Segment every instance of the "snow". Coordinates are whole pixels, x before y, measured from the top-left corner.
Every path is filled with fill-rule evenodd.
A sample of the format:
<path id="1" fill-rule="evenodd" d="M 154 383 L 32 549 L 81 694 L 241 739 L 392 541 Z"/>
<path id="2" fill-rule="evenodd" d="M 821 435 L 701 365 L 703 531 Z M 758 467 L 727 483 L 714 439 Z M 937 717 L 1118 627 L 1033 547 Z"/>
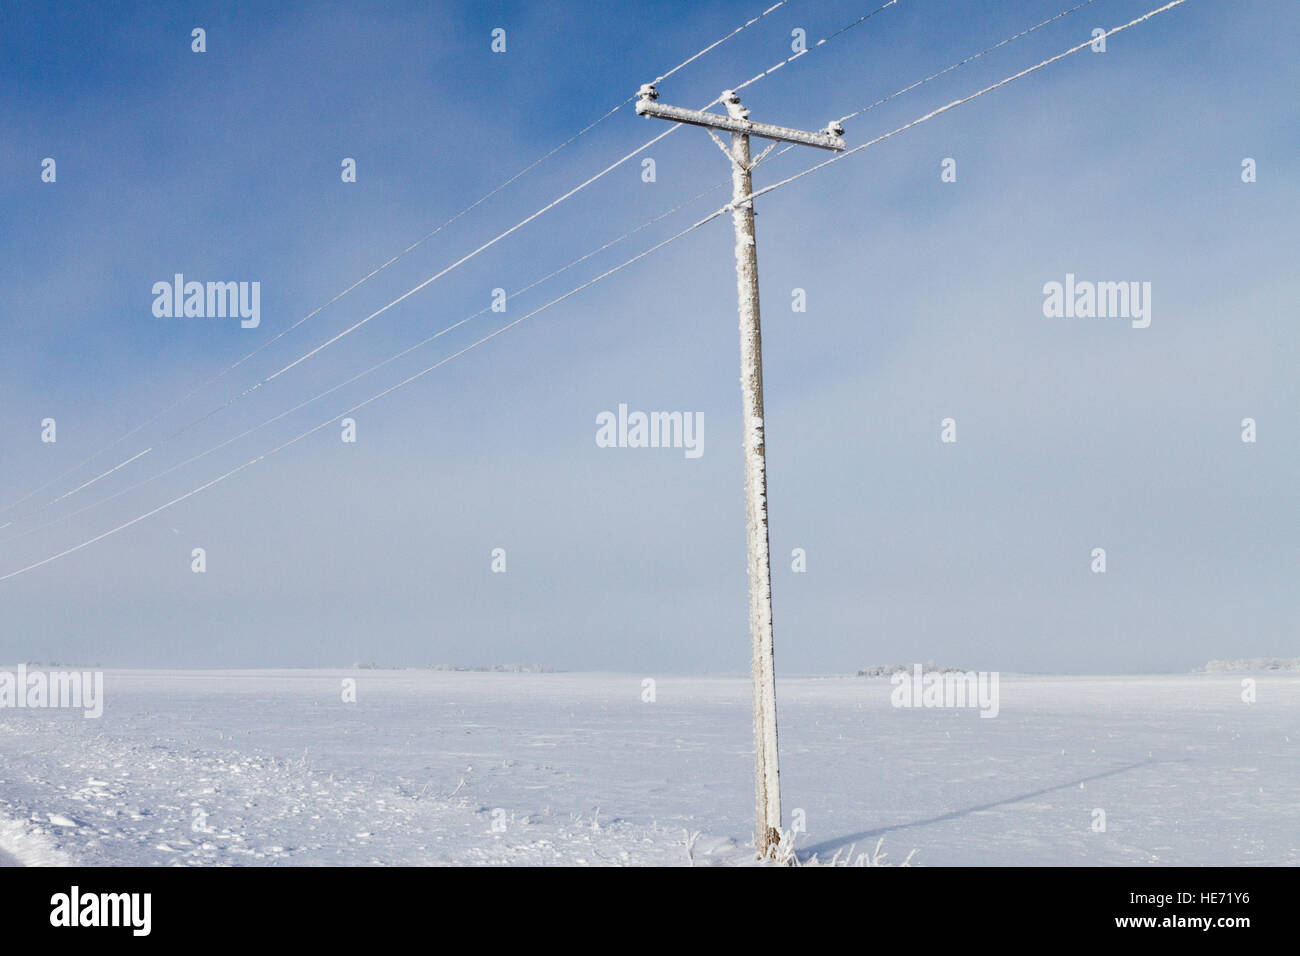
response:
<path id="1" fill-rule="evenodd" d="M 86 721 L 79 711 L 0 710 L 0 864 L 278 864 L 748 864 L 752 856 L 754 802 L 750 679 L 656 676 L 655 702 L 641 701 L 641 675 L 352 670 L 286 671 L 107 671 L 104 717 Z M 999 717 L 982 721 L 977 711 L 891 707 L 888 678 L 778 678 L 782 798 L 787 828 L 800 810 L 808 829 L 796 837 L 797 856 L 827 862 L 879 852 L 913 865 L 1120 864 L 1297 864 L 1300 857 L 1300 673 L 1255 672 L 1255 703 L 1243 702 L 1241 674 L 1140 677 L 1002 677 Z M 341 702 L 342 680 L 357 680 L 357 704 Z M 1106 832 L 1092 832 L 1095 808 L 1106 811 Z"/>
<path id="2" fill-rule="evenodd" d="M 29 866 L 55 866 L 71 864 L 73 860 L 60 850 L 48 834 L 34 823 L 0 816 L 0 867 Z"/>

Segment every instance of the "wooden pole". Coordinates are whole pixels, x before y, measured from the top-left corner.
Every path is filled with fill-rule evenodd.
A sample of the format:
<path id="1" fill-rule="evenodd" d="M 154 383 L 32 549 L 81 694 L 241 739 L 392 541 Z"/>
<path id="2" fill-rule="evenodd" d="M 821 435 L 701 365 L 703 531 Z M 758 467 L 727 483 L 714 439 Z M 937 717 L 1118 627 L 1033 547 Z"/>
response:
<path id="1" fill-rule="evenodd" d="M 752 195 L 750 135 L 733 131 L 730 136 L 733 171 L 733 215 L 739 320 L 745 496 L 748 555 L 749 612 L 754 732 L 757 851 L 760 857 L 767 858 L 780 840 L 781 817 L 774 667 L 774 655 L 767 504 L 761 328 L 756 247 Z M 724 103 L 733 119 L 746 119 L 747 112 L 733 93 Z"/>
<path id="2" fill-rule="evenodd" d="M 761 328 L 752 188 L 750 137 L 754 136 L 839 151 L 845 148 L 841 130 L 835 123 L 816 133 L 751 122 L 736 93 L 724 91 L 721 100 L 728 112 L 724 115 L 657 104 L 655 87 L 643 85 L 635 111 L 640 115 L 706 127 L 715 139 L 714 128 L 731 132 L 730 156 L 733 173 L 733 217 L 739 317 L 744 469 L 748 557 L 749 611 L 755 763 L 756 821 L 755 839 L 759 857 L 769 858 L 779 843 L 781 824 L 766 475 Z"/>

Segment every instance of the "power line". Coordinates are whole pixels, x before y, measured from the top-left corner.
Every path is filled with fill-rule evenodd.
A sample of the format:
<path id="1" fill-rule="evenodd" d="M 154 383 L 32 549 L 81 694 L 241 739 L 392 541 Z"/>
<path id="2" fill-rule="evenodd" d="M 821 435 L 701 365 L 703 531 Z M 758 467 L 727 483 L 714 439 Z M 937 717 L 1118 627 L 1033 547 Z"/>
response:
<path id="1" fill-rule="evenodd" d="M 170 474 L 240 440 L 341 389 L 409 354 L 490 311 L 488 306 L 444 328 L 336 385 L 234 436 L 125 488 L 51 521 L 27 529 L 0 540 L 1 545 L 22 538 L 54 526 L 114 500 Z M 511 298 L 517 297 L 573 268 L 670 216 L 707 195 L 729 184 L 726 180 L 705 190 L 612 240 L 519 289 L 509 294 Z"/>
<path id="2" fill-rule="evenodd" d="M 673 126 L 623 157 L 589 179 L 540 209 L 533 214 L 487 242 L 440 272 L 432 276 L 380 309 L 291 362 L 241 394 L 235 400 L 284 373 L 367 323 L 388 309 L 466 262 L 606 175 L 625 162 L 664 138 L 677 127 Z M 823 45 L 830 40 L 859 25 L 878 13 L 897 3 L 899 0 L 889 0 L 883 5 L 868 12 L 819 41 L 812 47 L 804 49 L 773 67 L 732 88 L 737 91 L 761 79 L 790 62 Z M 777 3 L 751 22 L 755 22 L 782 5 Z M 722 101 L 719 96 L 701 109 L 706 109 Z M 688 60 L 659 79 L 664 78 L 690 61 Z"/>
<path id="3" fill-rule="evenodd" d="M 399 303 L 460 266 L 597 181 L 643 151 L 673 132 L 677 127 L 669 127 L 665 132 L 651 139 L 579 185 L 482 245 L 444 269 L 430 277 L 346 329 L 282 367 L 270 375 L 266 376 L 222 404 L 213 408 L 166 437 L 150 448 L 91 480 L 67 495 L 61 496 L 59 501 L 111 474 L 150 451 L 165 444 L 241 400 L 249 394 L 358 329 Z M 718 45 L 769 14 L 784 4 L 784 2 L 773 5 L 720 40 L 679 64 L 663 76 L 670 75 Z M 899 0 L 890 1 L 840 28 L 808 49 L 817 49 L 831 39 L 857 26 L 883 10 L 895 4 Z M 786 63 L 798 58 L 809 50 L 805 49 L 774 67 L 756 75 L 739 86 L 747 86 L 768 75 Z M 302 323 L 305 319 L 277 335 L 277 339 Z M 631 97 L 605 115 L 610 114 L 636 97 Z M 722 100 L 718 97 L 702 108 L 706 109 Z M 245 359 L 275 341 L 272 339 Z M 128 434 L 132 434 L 145 426 L 141 425 Z M 156 420 L 164 411 L 150 420 Z M 178 402 L 168 408 L 174 408 Z"/>
<path id="4" fill-rule="evenodd" d="M 867 106 L 841 117 L 837 122 L 842 123 L 858 116 L 939 77 L 1000 48 L 1076 11 L 1096 1 L 1094 0 L 1085 0 L 1075 6 L 999 42 L 979 52 L 969 56 L 953 64 L 914 83 L 878 100 Z"/>
<path id="5" fill-rule="evenodd" d="M 679 232 L 620 264 L 588 280 L 542 306 L 500 327 L 469 345 L 288 440 L 266 452 L 187 492 L 149 511 L 111 529 L 65 550 L 0 577 L 1 583 L 76 552 L 128 528 L 212 487 L 291 446 L 339 420 L 400 389 L 533 317 L 640 260 L 727 212 L 730 206 L 715 211 Z"/>
<path id="6" fill-rule="evenodd" d="M 887 0 L 889 1 L 834 31 L 810 47 L 806 47 L 747 80 L 731 88 L 733 92 L 738 92 L 761 79 L 771 74 L 805 55 L 809 52 L 822 46 L 831 40 L 856 27 L 886 9 L 896 4 L 899 0 Z M 707 105 L 705 109 L 722 102 L 720 98 Z"/>
<path id="7" fill-rule="evenodd" d="M 671 129 L 643 144 L 524 219 L 432 276 L 426 279 L 353 325 L 300 356 L 245 391 L 227 404 L 231 404 L 248 393 L 288 371 L 355 331 L 386 311 L 476 256 L 573 196 L 666 136 Z"/>
<path id="8" fill-rule="evenodd" d="M 966 57 L 937 72 L 932 74 L 841 118 L 835 122 L 842 123 L 865 113 L 979 58 L 1031 33 L 1096 1 L 1085 0 L 1075 6 L 1038 23 L 979 52 Z M 774 153 L 773 158 L 780 157 L 796 147 L 792 144 L 784 147 Z M 755 166 L 766 157 L 770 147 L 753 162 Z"/>
<path id="9" fill-rule="evenodd" d="M 94 478 L 71 490 L 50 502 L 46 507 L 50 506 L 78 492 L 104 478 L 152 451 L 152 446 Z"/>
<path id="10" fill-rule="evenodd" d="M 656 84 L 666 79 L 690 63 L 709 52 L 726 41 L 763 18 L 785 4 L 788 0 L 781 0 L 722 38 L 698 52 L 694 55 L 658 77 L 652 82 Z M 636 97 L 632 96 L 622 102 L 617 109 L 631 102 Z"/>
<path id="11" fill-rule="evenodd" d="M 744 201 L 746 202 L 789 184 L 801 178 L 862 151 L 946 112 L 971 101 L 1090 46 L 1098 41 L 1141 23 L 1184 3 L 1187 0 L 1170 0 L 1172 1 L 1122 25 L 1113 28 L 1098 36 L 1094 37 L 965 97 L 955 100 L 901 126 L 778 182 L 751 193 Z"/>
<path id="12" fill-rule="evenodd" d="M 10 503 L 0 507 L 0 515 L 28 500 L 55 483 L 72 474 L 184 403 L 317 315 L 506 188 L 599 125 L 636 98 L 630 96 L 608 110 L 595 120 L 432 230 L 413 242 L 343 290 L 232 364 L 223 368 L 186 394 L 89 456 Z M 789 0 L 781 0 L 764 11 L 679 63 L 660 76 L 662 81 L 737 35 L 786 4 Z M 54 501 L 58 501 L 93 484 L 154 449 L 150 448 L 130 458 Z"/>
<path id="13" fill-rule="evenodd" d="M 314 356 L 439 279 L 600 179 L 627 161 L 673 132 L 675 128 L 671 127 L 637 148 L 495 237 L 369 314 L 346 329 L 246 388 L 223 403 L 214 407 L 165 437 L 145 451 L 150 451 L 166 444 L 222 411 L 232 406 L 274 379 Z M 146 452 L 141 452 L 81 486 L 78 490 L 86 488 L 142 456 Z M 40 511 L 56 502 L 51 501 L 36 511 Z M 68 497 L 76 491 L 60 496 L 59 501 Z"/>
<path id="14" fill-rule="evenodd" d="M 146 513 L 63 551 L 0 577 L 2 582 L 66 556 L 128 528 L 223 481 L 345 417 L 400 389 L 546 310 L 659 250 L 670 243 L 732 210 L 736 204 L 747 202 L 806 176 L 997 89 L 1109 37 L 1180 5 L 1187 0 L 1172 0 L 1164 5 L 1001 80 L 965 97 L 953 101 L 874 139 L 718 209 L 684 229 L 614 267 L 590 279 L 534 310 L 500 327 L 467 346 L 260 455 Z"/>

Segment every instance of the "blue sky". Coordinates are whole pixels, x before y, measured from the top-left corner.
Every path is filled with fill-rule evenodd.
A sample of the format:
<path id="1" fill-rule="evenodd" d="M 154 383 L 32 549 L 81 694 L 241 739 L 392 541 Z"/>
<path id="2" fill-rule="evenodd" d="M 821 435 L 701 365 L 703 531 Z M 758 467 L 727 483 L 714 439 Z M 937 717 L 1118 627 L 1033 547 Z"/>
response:
<path id="1" fill-rule="evenodd" d="M 1297 17 L 1281 0 L 1232 6 L 1193 0 L 1118 36 L 758 200 L 777 663 L 788 674 L 918 660 L 997 670 L 1182 671 L 1213 657 L 1294 655 L 1297 629 L 1296 217 Z M 4 348 L 0 355 L 0 508 L 102 448 L 299 319 L 662 73 L 765 8 L 767 3 L 6 5 L 0 15 Z M 0 659 L 138 665 L 231 666 L 536 662 L 565 669 L 744 672 L 749 664 L 731 225 L 724 217 L 359 412 L 355 445 L 331 426 L 168 511 L 0 586 Z M 176 431 L 446 266 L 663 130 L 629 106 L 178 409 L 0 518 L 0 575 L 78 544 L 219 476 L 684 227 L 722 203 L 723 190 L 389 366 L 192 464 L 50 527 L 33 530 L 211 448 L 489 304 L 492 288 L 517 289 L 729 177 L 725 161 L 701 130 L 683 128 L 652 148 L 655 183 L 633 161 L 305 363 L 172 439 Z M 902 1 L 744 91 L 754 119 L 814 129 L 1063 10 L 1072 3 Z M 1148 11 L 1156 2 L 1101 0 L 846 124 L 851 146 Z M 815 42 L 879 4 L 792 1 L 661 84 L 662 101 L 694 107 L 789 55 L 795 27 Z M 261 282 L 261 323 L 153 316 L 151 287 L 179 272 L 193 279 Z M 1065 278 L 1152 282 L 1152 323 L 1043 317 L 1043 286 Z M 595 417 L 618 408 L 703 412 L 706 452 L 596 447 Z M 798 149 L 755 170 L 759 188 L 826 156 Z M 151 445 L 151 454 L 64 501 L 52 500 Z M 1107 573 L 1091 573 L 1092 548 L 1107 549 Z M 357 159 L 357 183 L 340 181 L 342 158 Z M 39 441 L 45 417 L 58 421 L 58 443 Z M 939 442 L 944 417 L 957 420 L 957 443 Z M 1242 418 L 1258 421 L 1258 442 L 1241 442 Z M 191 573 L 192 548 L 206 549 L 208 572 Z M 42 158 L 57 160 L 57 182 L 40 182 Z M 957 182 L 939 181 L 944 157 L 957 159 Z M 207 53 L 190 51 L 192 28 L 206 29 Z M 1242 158 L 1257 161 L 1258 182 L 1241 182 Z M 793 548 L 806 549 L 808 572 L 790 571 Z M 506 29 L 506 53 L 490 52 L 493 28 Z M 507 551 L 507 573 L 490 572 L 495 547 Z M 791 311 L 792 289 L 806 289 L 807 312 Z"/>

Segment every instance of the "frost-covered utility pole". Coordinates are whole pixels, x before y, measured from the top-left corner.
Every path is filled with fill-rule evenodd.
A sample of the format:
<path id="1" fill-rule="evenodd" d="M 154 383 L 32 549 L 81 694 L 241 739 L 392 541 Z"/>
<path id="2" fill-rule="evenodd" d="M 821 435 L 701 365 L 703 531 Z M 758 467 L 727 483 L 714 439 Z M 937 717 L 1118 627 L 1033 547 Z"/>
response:
<path id="1" fill-rule="evenodd" d="M 750 136 L 755 136 L 775 141 L 760 155 L 759 161 L 780 141 L 839 151 L 845 149 L 842 127 L 835 123 L 816 133 L 751 122 L 736 93 L 725 90 L 721 99 L 728 113 L 724 115 L 657 104 L 658 93 L 653 85 L 642 86 L 635 111 L 640 115 L 705 127 L 720 149 L 730 158 L 733 172 L 733 211 L 740 333 L 748 555 L 749 605 L 755 748 L 755 775 L 757 811 L 756 840 L 759 856 L 767 858 L 780 840 L 781 815 L 779 782 L 767 503 L 760 311 L 751 173 L 758 160 L 751 161 Z M 712 130 L 723 129 L 731 133 L 730 151 Z"/>

